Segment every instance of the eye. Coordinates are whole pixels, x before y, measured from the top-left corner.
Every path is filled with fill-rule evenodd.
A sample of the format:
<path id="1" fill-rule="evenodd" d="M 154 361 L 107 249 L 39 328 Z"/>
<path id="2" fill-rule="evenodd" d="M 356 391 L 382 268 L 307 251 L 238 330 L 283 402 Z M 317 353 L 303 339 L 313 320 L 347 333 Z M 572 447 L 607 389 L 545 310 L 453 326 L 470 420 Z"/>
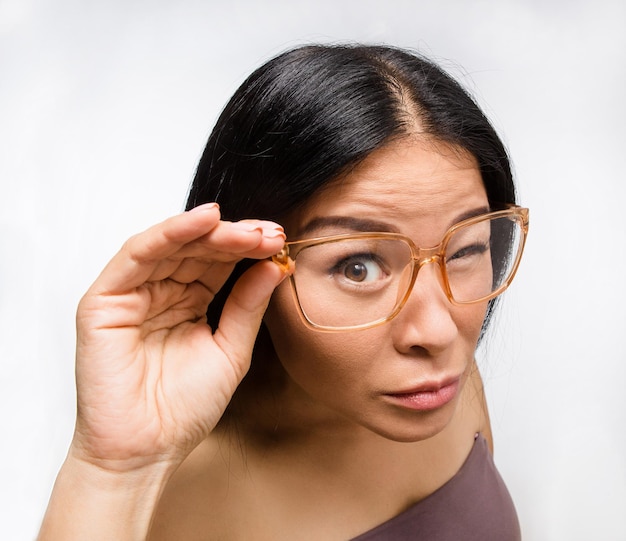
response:
<path id="1" fill-rule="evenodd" d="M 483 243 L 481 242 L 468 245 L 456 250 L 452 255 L 446 257 L 446 263 L 452 263 L 459 260 L 467 259 L 473 256 L 481 255 L 488 251 L 489 249 L 488 243 Z"/>
<path id="2" fill-rule="evenodd" d="M 331 271 L 332 275 L 337 275 L 351 282 L 360 283 L 372 282 L 383 279 L 386 274 L 383 269 L 382 265 L 373 254 L 358 254 L 343 259 L 336 264 Z"/>

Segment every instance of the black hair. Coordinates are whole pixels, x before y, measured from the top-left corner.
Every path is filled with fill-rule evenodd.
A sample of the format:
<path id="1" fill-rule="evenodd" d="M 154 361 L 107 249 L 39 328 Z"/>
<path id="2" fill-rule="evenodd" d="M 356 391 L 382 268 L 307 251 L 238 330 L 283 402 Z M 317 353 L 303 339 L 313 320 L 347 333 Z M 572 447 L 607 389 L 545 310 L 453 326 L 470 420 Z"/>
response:
<path id="1" fill-rule="evenodd" d="M 188 198 L 187 210 L 205 202 L 218 201 L 225 220 L 252 218 L 276 220 L 295 210 L 321 187 L 361 161 L 373 151 L 395 139 L 416 132 L 416 126 L 432 138 L 469 152 L 477 160 L 490 204 L 495 207 L 516 201 L 509 159 L 505 148 L 488 119 L 463 87 L 436 64 L 418 54 L 389 46 L 339 45 L 313 45 L 300 47 L 280 54 L 252 73 L 237 90 L 222 112 L 203 152 Z M 227 283 L 210 305 L 207 314 L 208 323 L 215 329 L 224 303 L 235 281 L 250 263 L 240 262 Z M 485 328 L 494 304 L 489 305 Z"/>

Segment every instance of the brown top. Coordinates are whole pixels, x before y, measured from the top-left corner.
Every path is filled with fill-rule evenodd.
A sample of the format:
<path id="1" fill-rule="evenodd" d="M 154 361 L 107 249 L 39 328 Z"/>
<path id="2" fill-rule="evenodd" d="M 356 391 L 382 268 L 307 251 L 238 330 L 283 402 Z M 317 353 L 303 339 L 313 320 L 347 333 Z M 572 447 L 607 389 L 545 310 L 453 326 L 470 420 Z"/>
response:
<path id="1" fill-rule="evenodd" d="M 521 537 L 520 528 L 513 502 L 507 489 L 495 466 L 486 441 L 483 436 L 479 434 L 467 459 L 457 474 L 438 490 L 397 516 L 369 531 L 353 539 L 352 541 L 401 541 L 406 540 L 453 541 L 519 541 Z"/>

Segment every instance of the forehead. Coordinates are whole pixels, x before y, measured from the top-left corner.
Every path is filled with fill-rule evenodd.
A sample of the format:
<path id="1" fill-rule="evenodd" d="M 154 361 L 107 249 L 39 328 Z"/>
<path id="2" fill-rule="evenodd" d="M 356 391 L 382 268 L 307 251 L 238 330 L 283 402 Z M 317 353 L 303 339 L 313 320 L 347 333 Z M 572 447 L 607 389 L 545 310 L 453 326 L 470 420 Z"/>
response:
<path id="1" fill-rule="evenodd" d="M 365 160 L 336 180 L 323 187 L 296 213 L 285 222 L 289 237 L 306 236 L 308 225 L 328 216 L 339 217 L 357 217 L 383 222 L 390 228 L 409 234 L 414 227 L 444 230 L 454 223 L 456 217 L 474 209 L 488 206 L 487 196 L 476 160 L 467 152 L 444 143 L 425 139 L 424 137 L 410 137 L 395 142 L 373 152 Z"/>

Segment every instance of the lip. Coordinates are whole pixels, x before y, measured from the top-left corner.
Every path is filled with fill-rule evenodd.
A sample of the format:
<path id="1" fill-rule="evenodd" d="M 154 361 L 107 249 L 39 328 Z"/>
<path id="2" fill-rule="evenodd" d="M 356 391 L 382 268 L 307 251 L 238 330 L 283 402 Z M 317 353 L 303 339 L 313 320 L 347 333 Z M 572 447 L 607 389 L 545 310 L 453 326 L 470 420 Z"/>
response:
<path id="1" fill-rule="evenodd" d="M 396 393 L 388 393 L 384 396 L 395 404 L 416 411 L 431 411 L 442 407 L 454 399 L 458 393 L 460 386 L 460 378 L 458 377 L 436 383 L 425 383 L 414 388 Z"/>

